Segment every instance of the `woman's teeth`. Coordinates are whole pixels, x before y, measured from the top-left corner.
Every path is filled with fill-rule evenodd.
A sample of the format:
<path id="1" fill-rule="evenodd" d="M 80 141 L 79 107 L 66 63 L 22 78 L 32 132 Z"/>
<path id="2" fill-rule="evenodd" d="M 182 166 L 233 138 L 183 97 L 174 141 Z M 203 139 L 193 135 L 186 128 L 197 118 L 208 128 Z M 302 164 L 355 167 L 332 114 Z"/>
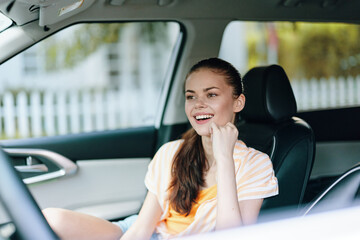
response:
<path id="1" fill-rule="evenodd" d="M 199 115 L 194 117 L 196 118 L 194 119 L 198 120 L 202 120 L 209 119 L 213 117 L 213 115 Z"/>

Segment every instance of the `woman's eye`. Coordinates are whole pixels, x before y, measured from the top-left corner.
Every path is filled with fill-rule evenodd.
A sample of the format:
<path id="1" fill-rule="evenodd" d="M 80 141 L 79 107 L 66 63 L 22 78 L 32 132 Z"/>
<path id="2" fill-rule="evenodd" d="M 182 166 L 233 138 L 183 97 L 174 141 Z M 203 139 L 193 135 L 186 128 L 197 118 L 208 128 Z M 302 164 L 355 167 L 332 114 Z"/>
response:
<path id="1" fill-rule="evenodd" d="M 186 100 L 190 100 L 194 99 L 194 96 L 190 95 L 188 95 L 187 97 L 186 95 Z"/>
<path id="2" fill-rule="evenodd" d="M 210 93 L 209 92 L 208 97 L 216 97 L 218 95 L 214 93 Z"/>

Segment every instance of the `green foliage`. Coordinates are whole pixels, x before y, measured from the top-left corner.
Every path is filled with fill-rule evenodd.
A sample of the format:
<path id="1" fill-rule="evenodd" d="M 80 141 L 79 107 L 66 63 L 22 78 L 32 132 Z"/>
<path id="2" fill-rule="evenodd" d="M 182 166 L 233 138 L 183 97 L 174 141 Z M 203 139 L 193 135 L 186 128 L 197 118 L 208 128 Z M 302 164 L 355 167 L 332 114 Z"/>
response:
<path id="1" fill-rule="evenodd" d="M 50 38 L 46 43 L 45 56 L 46 54 L 46 70 L 50 71 L 61 68 L 71 68 L 73 67 L 93 53 L 105 44 L 115 43 L 119 42 L 123 32 L 127 27 L 131 26 L 137 28 L 137 37 L 136 41 L 143 41 L 152 44 L 160 41 L 166 44 L 168 42 L 166 30 L 167 30 L 167 23 L 163 22 L 148 22 L 144 23 L 106 23 L 84 24 L 76 26 L 76 30 L 71 34 L 68 33 L 69 39 L 63 37 L 59 38 Z"/>
<path id="2" fill-rule="evenodd" d="M 167 33 L 166 31 L 167 27 L 167 23 L 165 22 L 146 22 L 140 24 L 140 33 L 142 33 L 142 37 L 145 42 L 152 43 L 152 44 L 156 42 L 160 41 L 166 44 L 168 44 Z"/>
<path id="3" fill-rule="evenodd" d="M 305 78 L 309 79 L 313 77 L 318 78 L 336 76 L 355 76 L 360 74 L 360 46 L 359 42 L 360 36 L 360 27 L 357 25 L 334 23 L 300 23 L 276 22 L 275 27 L 278 40 L 278 63 L 286 69 L 290 78 Z M 267 52 L 269 37 L 269 23 L 250 23 L 248 29 L 254 29 L 247 32 L 247 36 L 249 52 L 249 67 L 255 66 L 263 63 L 267 58 Z M 265 49 L 258 49 L 265 44 Z"/>
<path id="4" fill-rule="evenodd" d="M 351 63 L 351 59 L 360 53 L 360 46 L 358 42 L 360 35 L 359 27 L 356 25 L 333 23 L 294 23 L 290 30 L 288 25 L 287 28 L 288 32 L 285 34 L 280 31 L 279 36 L 281 44 L 279 63 L 285 66 L 290 63 L 288 55 L 294 54 L 296 58 L 291 59 L 292 65 L 288 67 L 294 75 L 294 77 L 300 78 L 301 77 L 310 78 L 312 77 L 319 78 L 323 77 L 357 75 L 360 73 L 360 64 L 356 63 Z"/>
<path id="5" fill-rule="evenodd" d="M 248 23 L 246 26 L 246 35 L 248 51 L 248 67 L 249 69 L 263 64 L 266 63 L 267 59 L 266 44 L 266 40 L 264 36 L 264 34 L 266 30 L 266 25 L 262 23 Z"/>

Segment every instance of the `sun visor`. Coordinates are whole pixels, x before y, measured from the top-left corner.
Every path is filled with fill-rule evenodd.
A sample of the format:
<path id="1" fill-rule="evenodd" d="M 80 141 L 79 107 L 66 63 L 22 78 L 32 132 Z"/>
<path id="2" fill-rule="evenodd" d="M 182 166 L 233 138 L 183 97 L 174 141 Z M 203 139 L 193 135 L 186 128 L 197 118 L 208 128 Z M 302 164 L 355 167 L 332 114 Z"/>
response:
<path id="1" fill-rule="evenodd" d="M 54 24 L 63 20 L 79 13 L 83 11 L 90 6 L 96 1 L 94 0 L 37 0 L 17 0 L 32 6 L 39 6 L 39 26 L 46 26 Z"/>

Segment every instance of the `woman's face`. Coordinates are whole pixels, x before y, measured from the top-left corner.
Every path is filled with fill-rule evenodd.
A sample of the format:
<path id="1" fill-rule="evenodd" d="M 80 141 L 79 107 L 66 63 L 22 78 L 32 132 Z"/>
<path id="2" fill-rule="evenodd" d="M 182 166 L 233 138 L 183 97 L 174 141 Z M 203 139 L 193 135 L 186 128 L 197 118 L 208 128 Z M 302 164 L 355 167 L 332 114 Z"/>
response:
<path id="1" fill-rule="evenodd" d="M 227 84 L 225 77 L 209 69 L 200 69 L 190 74 L 186 80 L 185 85 L 185 112 L 192 126 L 200 136 L 209 136 L 210 132 L 209 130 L 211 122 L 215 122 L 218 126 L 222 126 L 229 122 L 234 122 L 235 114 L 243 109 L 245 101 L 245 97 L 242 93 L 238 98 L 234 98 L 233 93 L 233 87 Z"/>

